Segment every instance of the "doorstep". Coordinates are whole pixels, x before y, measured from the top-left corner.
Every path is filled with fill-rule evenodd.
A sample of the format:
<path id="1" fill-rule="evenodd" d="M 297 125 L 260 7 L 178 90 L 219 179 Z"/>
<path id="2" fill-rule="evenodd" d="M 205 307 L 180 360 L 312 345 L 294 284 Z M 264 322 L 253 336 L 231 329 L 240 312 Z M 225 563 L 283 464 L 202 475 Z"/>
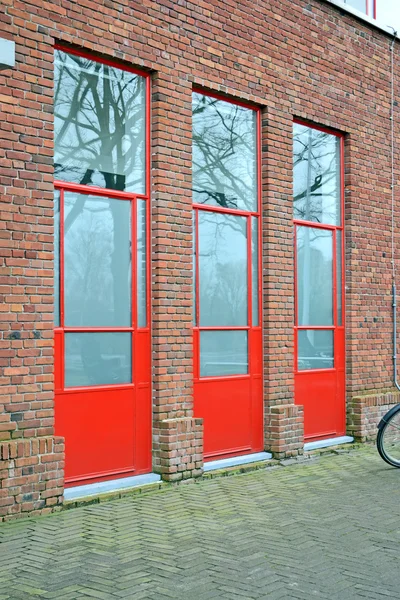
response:
<path id="1" fill-rule="evenodd" d="M 154 473 L 149 473 L 147 474 L 134 476 L 100 482 L 96 483 L 77 486 L 73 487 L 65 488 L 64 493 L 64 501 L 73 501 L 82 499 L 87 497 L 116 492 L 139 486 L 153 484 L 161 480 L 160 476 Z"/>
<path id="2" fill-rule="evenodd" d="M 238 456 L 225 459 L 221 459 L 207 462 L 204 463 L 204 472 L 207 472 L 215 470 L 238 466 L 255 462 L 270 460 L 272 459 L 272 454 L 265 452 L 256 453 Z"/>
<path id="3" fill-rule="evenodd" d="M 341 436 L 339 437 L 331 438 L 317 441 L 313 442 L 309 442 L 304 444 L 304 450 L 305 452 L 328 447 L 346 444 L 354 442 L 354 438 L 350 436 Z"/>

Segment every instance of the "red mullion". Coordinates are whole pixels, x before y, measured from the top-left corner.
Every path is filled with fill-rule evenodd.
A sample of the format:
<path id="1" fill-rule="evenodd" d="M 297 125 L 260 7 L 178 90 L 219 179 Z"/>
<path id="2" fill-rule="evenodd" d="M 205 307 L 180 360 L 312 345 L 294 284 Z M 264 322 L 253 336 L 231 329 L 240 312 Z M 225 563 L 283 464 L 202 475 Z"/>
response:
<path id="1" fill-rule="evenodd" d="M 262 182 L 261 167 L 262 163 L 261 142 L 261 111 L 260 108 L 257 112 L 256 134 L 257 170 L 257 202 L 258 216 L 252 215 L 251 220 L 257 217 L 258 241 L 258 268 L 257 279 L 258 285 L 257 289 L 258 297 L 258 325 L 262 328 L 263 302 L 263 286 L 262 275 L 263 271 L 262 266 L 263 262 L 262 243 L 263 245 L 262 232 Z"/>
<path id="2" fill-rule="evenodd" d="M 82 386 L 70 387 L 63 389 L 62 394 L 83 393 L 90 393 L 102 391 L 108 391 L 112 392 L 124 389 L 133 389 L 136 387 L 134 383 L 123 383 L 119 384 L 110 384 L 100 385 Z"/>
<path id="3" fill-rule="evenodd" d="M 229 214 L 235 216 L 242 216 L 246 217 L 251 216 L 259 216 L 259 212 L 240 210 L 242 209 L 227 208 L 218 206 L 198 204 L 194 203 L 193 208 L 207 211 L 211 212 L 215 212 Z"/>
<path id="4" fill-rule="evenodd" d="M 346 304 L 345 299 L 345 276 L 346 272 L 345 265 L 345 221 L 344 217 L 345 213 L 345 189 L 344 185 L 345 181 L 344 152 L 344 136 L 342 136 L 340 146 L 340 177 L 341 199 L 341 217 L 340 221 L 341 237 L 341 273 L 342 275 L 340 285 L 342 286 L 341 303 L 342 326 L 345 326 L 345 308 Z"/>
<path id="5" fill-rule="evenodd" d="M 298 276 L 297 269 L 297 225 L 298 224 L 294 223 L 294 322 L 295 328 L 298 324 L 298 307 L 297 286 L 297 274 Z M 296 360 L 297 362 L 297 355 Z"/>
<path id="6" fill-rule="evenodd" d="M 59 249 L 60 263 L 59 267 L 60 273 L 60 279 L 59 283 L 60 291 L 59 293 L 60 297 L 59 302 L 60 300 L 60 326 L 63 330 L 65 326 L 64 317 L 64 190 L 62 189 L 58 191 L 60 191 L 60 221 L 59 234 L 60 238 L 59 243 Z"/>
<path id="7" fill-rule="evenodd" d="M 199 265 L 199 210 L 195 207 L 194 212 L 195 217 L 194 222 L 195 249 L 195 254 L 196 258 L 195 263 L 195 323 L 196 327 L 200 327 L 200 298 Z"/>
<path id="8" fill-rule="evenodd" d="M 100 333 L 105 332 L 126 332 L 128 333 L 134 331 L 134 327 L 64 327 L 63 330 L 68 333 L 85 333 L 96 332 Z"/>
<path id="9" fill-rule="evenodd" d="M 193 357 L 194 363 L 193 367 L 195 380 L 199 380 L 200 376 L 200 333 L 199 329 L 200 323 L 200 293 L 199 270 L 199 210 L 194 207 L 194 229 L 195 259 L 194 272 L 195 280 L 195 315 L 194 340 L 194 350 Z"/>
<path id="10" fill-rule="evenodd" d="M 108 188 L 102 188 L 95 186 L 85 185 L 74 183 L 57 180 L 55 180 L 54 185 L 57 189 L 62 189 L 68 192 L 100 196 L 108 198 L 116 198 L 122 200 L 127 200 L 129 201 L 138 198 L 147 199 L 147 196 L 117 190 Z"/>
<path id="11" fill-rule="evenodd" d="M 247 216 L 246 220 L 247 236 L 247 287 L 248 321 L 248 325 L 249 331 L 247 335 L 248 355 L 248 365 L 249 373 L 252 374 L 252 348 L 253 348 L 251 331 L 252 323 L 252 229 L 251 216 Z"/>
<path id="12" fill-rule="evenodd" d="M 233 331 L 248 331 L 251 327 L 247 325 L 248 326 L 208 326 L 194 327 L 194 329 L 196 329 L 200 331 L 226 331 L 224 330 Z"/>
<path id="13" fill-rule="evenodd" d="M 136 380 L 135 373 L 135 335 L 134 331 L 137 324 L 137 201 L 132 200 L 130 208 L 131 208 L 131 325 L 132 329 L 131 338 L 131 372 L 132 382 Z"/>
<path id="14" fill-rule="evenodd" d="M 323 224 L 315 222 L 302 220 L 297 220 L 297 219 L 293 221 L 295 225 L 308 227 L 327 230 L 333 231 L 339 228 L 335 225 Z"/>
<path id="15" fill-rule="evenodd" d="M 300 326 L 297 326 L 296 329 L 300 330 L 304 330 L 308 331 L 309 330 L 319 330 L 326 331 L 324 330 L 333 331 L 335 330 L 335 325 L 320 326 L 314 325 L 304 325 Z"/>
<path id="16" fill-rule="evenodd" d="M 130 72 L 148 79 L 150 78 L 150 74 L 139 70 L 135 68 L 113 60 L 101 58 L 96 56 L 91 53 L 84 50 L 71 48 L 60 43 L 54 43 L 54 49 L 62 51 L 68 54 L 70 54 L 91 60 L 94 62 L 100 63 L 114 68 Z"/>
<path id="17" fill-rule="evenodd" d="M 145 189 L 147 197 L 150 197 L 151 175 L 151 151 L 150 147 L 151 131 L 151 97 L 150 80 L 150 76 L 146 75 L 145 107 L 145 120 L 146 118 L 145 131 L 146 140 L 145 149 L 145 167 L 146 173 L 145 182 L 146 189 Z"/>
<path id="18" fill-rule="evenodd" d="M 332 238 L 332 264 L 333 270 L 332 268 L 333 286 L 332 290 L 333 296 L 333 322 L 335 330 L 337 326 L 337 263 L 336 240 L 336 230 L 334 230 Z M 334 347 L 334 354 L 335 352 L 335 345 Z"/>
<path id="19" fill-rule="evenodd" d="M 219 100 L 227 102 L 231 104 L 243 107 L 252 110 L 256 112 L 260 110 L 258 107 L 244 101 L 229 97 L 225 96 L 225 95 L 210 91 L 207 89 L 203 89 L 198 86 L 193 86 L 192 92 L 197 93 Z"/>
<path id="20" fill-rule="evenodd" d="M 60 313 L 60 328 L 62 333 L 62 337 L 60 346 L 61 350 L 60 365 L 60 385 L 61 389 L 65 389 L 65 334 L 64 330 L 65 326 L 65 315 L 64 292 L 64 272 L 65 274 L 64 265 L 64 189 L 60 189 L 60 218 L 59 237 L 60 235 L 59 244 L 59 291 Z"/>

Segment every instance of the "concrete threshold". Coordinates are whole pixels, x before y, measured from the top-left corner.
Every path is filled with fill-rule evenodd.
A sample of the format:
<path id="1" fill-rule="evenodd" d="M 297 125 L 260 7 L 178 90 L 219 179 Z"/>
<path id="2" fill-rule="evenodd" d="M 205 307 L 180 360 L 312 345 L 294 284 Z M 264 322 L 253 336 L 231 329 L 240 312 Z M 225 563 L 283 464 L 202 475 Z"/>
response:
<path id="1" fill-rule="evenodd" d="M 64 492 L 64 501 L 70 501 L 79 500 L 87 497 L 110 493 L 155 483 L 160 481 L 161 477 L 153 472 L 148 474 L 140 475 L 117 479 L 110 480 L 96 483 L 66 488 Z"/>
<path id="2" fill-rule="evenodd" d="M 346 444 L 354 442 L 354 438 L 350 436 L 341 436 L 339 437 L 332 438 L 306 443 L 304 445 L 304 450 L 305 452 L 328 447 Z"/>
<path id="3" fill-rule="evenodd" d="M 264 461 L 272 459 L 272 454 L 265 452 L 260 452 L 258 453 L 248 454 L 230 458 L 210 461 L 204 463 L 204 472 L 206 472 L 247 464 L 255 462 Z"/>

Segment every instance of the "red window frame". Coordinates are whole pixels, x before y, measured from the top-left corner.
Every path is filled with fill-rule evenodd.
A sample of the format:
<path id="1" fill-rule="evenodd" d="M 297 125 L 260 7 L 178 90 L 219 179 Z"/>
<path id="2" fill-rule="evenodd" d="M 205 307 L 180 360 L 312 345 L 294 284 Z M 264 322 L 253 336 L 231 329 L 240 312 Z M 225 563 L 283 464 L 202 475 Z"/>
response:
<path id="1" fill-rule="evenodd" d="M 210 92 L 199 87 L 193 87 L 192 92 L 219 100 L 254 111 L 256 115 L 256 151 L 257 211 L 247 211 L 203 204 L 193 202 L 194 220 L 194 245 L 196 249 L 195 272 L 195 322 L 193 327 L 194 337 L 194 381 L 232 379 L 250 379 L 252 371 L 253 352 L 251 330 L 262 330 L 262 240 L 261 205 L 261 108 L 239 100 L 228 98 L 221 94 Z M 199 210 L 245 217 L 247 218 L 246 228 L 247 238 L 247 278 L 248 290 L 247 294 L 248 306 L 247 326 L 200 326 L 200 300 L 199 277 L 199 237 L 198 216 Z M 248 370 L 246 374 L 211 376 L 200 376 L 200 331 L 247 331 L 248 339 Z M 252 238 L 252 217 L 257 218 L 258 241 L 258 325 L 253 325 L 253 310 L 252 303 L 253 293 L 252 270 L 252 250 L 251 246 Z"/>
<path id="2" fill-rule="evenodd" d="M 59 191 L 60 195 L 59 254 L 60 267 L 59 276 L 59 311 L 60 319 L 59 326 L 54 328 L 56 350 L 60 359 L 56 362 L 55 375 L 55 390 L 64 394 L 96 390 L 115 390 L 135 387 L 134 367 L 135 357 L 135 331 L 151 333 L 150 256 L 151 245 L 150 236 L 150 115 L 151 110 L 150 101 L 150 74 L 108 59 L 99 58 L 87 52 L 70 48 L 61 44 L 55 44 L 54 49 L 77 56 L 118 69 L 127 71 L 145 78 L 145 194 L 139 194 L 95 186 L 78 184 L 60 180 L 54 180 L 54 189 Z M 65 326 L 64 314 L 64 192 L 70 192 L 127 201 L 131 203 L 132 248 L 131 253 L 131 306 L 132 314 L 131 327 L 83 327 Z M 65 387 L 65 333 L 88 333 L 91 332 L 131 332 L 132 361 L 132 379 L 131 383 L 99 385 L 80 387 Z M 146 327 L 138 327 L 137 301 L 137 200 L 146 201 Z"/>
<path id="3" fill-rule="evenodd" d="M 294 123 L 335 136 L 340 140 L 339 154 L 340 164 L 340 206 L 341 220 L 340 225 L 321 224 L 316 222 L 297 219 L 293 218 L 294 228 L 294 271 L 295 275 L 294 290 L 294 301 L 295 305 L 294 316 L 294 373 L 310 373 L 315 372 L 320 373 L 324 371 L 334 371 L 336 367 L 335 352 L 336 354 L 336 346 L 334 342 L 334 364 L 332 368 L 298 370 L 298 331 L 305 330 L 320 330 L 333 331 L 340 330 L 345 331 L 345 316 L 346 312 L 345 305 L 345 240 L 344 213 L 344 134 L 300 119 L 294 119 Z M 332 251 L 333 261 L 333 287 L 332 291 L 333 297 L 333 324 L 325 326 L 298 325 L 297 282 L 297 226 L 302 226 L 314 228 L 332 232 L 333 240 L 333 247 Z M 337 231 L 341 231 L 341 271 L 342 275 L 341 286 L 342 317 L 340 326 L 338 323 L 337 298 L 337 293 L 338 289 L 337 284 Z"/>

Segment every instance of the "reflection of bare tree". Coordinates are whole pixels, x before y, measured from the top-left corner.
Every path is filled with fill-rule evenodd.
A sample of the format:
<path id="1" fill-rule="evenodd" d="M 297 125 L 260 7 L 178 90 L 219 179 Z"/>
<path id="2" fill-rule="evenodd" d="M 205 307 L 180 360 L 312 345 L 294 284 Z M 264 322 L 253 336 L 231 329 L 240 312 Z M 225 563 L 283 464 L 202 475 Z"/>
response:
<path id="1" fill-rule="evenodd" d="M 78 325 L 82 326 L 95 325 L 130 325 L 130 277 L 129 218 L 130 214 L 129 205 L 120 200 L 98 199 L 88 196 L 80 215 L 65 235 L 65 296 L 67 325 Z M 81 196 L 74 194 L 66 194 L 65 199 L 67 216 Z"/>
<path id="2" fill-rule="evenodd" d="M 218 326 L 229 325 L 247 325 L 247 244 L 245 219 L 241 217 L 201 212 L 199 225 L 200 241 L 200 251 L 199 255 L 200 269 L 200 306 L 201 324 Z"/>
<path id="3" fill-rule="evenodd" d="M 239 208 L 245 210 L 257 210 L 256 150 L 255 119 L 254 111 L 200 94 L 194 94 L 193 99 L 193 186 L 194 202 L 201 204 L 210 204 L 230 208 Z"/>
<path id="4" fill-rule="evenodd" d="M 339 224 L 340 213 L 339 158 L 339 144 L 336 136 L 301 125 L 295 123 L 294 132 L 294 217 L 298 219 L 323 223 Z"/>
<path id="5" fill-rule="evenodd" d="M 115 189 L 143 192 L 144 160 L 144 79 L 137 75 L 80 57 L 57 51 L 55 77 L 55 177 L 66 181 Z"/>
<path id="6" fill-rule="evenodd" d="M 298 280 L 297 284 L 298 298 L 298 324 L 303 325 L 331 325 L 333 321 L 333 297 L 332 278 L 333 274 L 332 237 L 331 232 L 310 227 L 299 227 L 297 231 L 297 274 Z"/>
<path id="7" fill-rule="evenodd" d="M 124 191 L 144 192 L 145 132 L 145 85 L 143 77 L 81 57 L 57 51 L 55 75 L 55 178 L 71 182 Z M 94 213 L 98 228 L 103 215 L 105 227 L 111 215 L 112 224 L 108 223 L 108 233 L 112 238 L 107 242 L 106 238 L 89 229 L 86 233 L 85 244 L 74 235 L 70 236 L 71 252 L 75 256 L 77 276 L 81 264 L 90 264 L 101 273 L 101 256 L 107 244 L 111 259 L 112 289 L 107 288 L 109 296 L 108 301 L 116 316 L 126 311 L 128 284 L 127 278 L 129 257 L 125 251 L 130 237 L 130 219 L 120 217 L 120 201 L 110 200 L 99 204 L 90 200 L 90 196 L 76 194 L 64 221 L 64 232 L 67 237 L 75 224 L 84 214 Z M 81 295 L 82 301 L 90 296 L 89 286 L 96 286 L 94 279 L 80 278 L 82 287 L 74 292 Z M 71 281 L 66 281 L 66 294 L 74 276 L 70 270 Z M 84 252 L 88 253 L 85 259 L 78 256 Z"/>

